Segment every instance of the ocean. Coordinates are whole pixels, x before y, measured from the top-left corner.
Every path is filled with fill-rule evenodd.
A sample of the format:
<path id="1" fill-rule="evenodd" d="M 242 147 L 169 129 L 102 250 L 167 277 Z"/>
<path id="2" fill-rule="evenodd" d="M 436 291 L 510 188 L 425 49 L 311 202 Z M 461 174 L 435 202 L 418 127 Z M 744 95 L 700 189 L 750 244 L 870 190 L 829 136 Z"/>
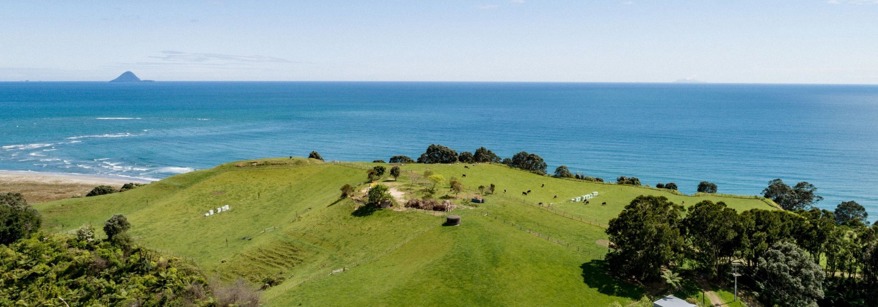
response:
<path id="1" fill-rule="evenodd" d="M 634 176 L 649 184 L 675 182 L 683 193 L 693 193 L 701 180 L 717 183 L 719 193 L 758 195 L 771 179 L 781 178 L 791 186 L 800 181 L 813 183 L 824 198 L 817 206 L 831 210 L 841 201 L 854 200 L 866 207 L 873 222 L 878 214 L 878 86 L 828 85 L 637 84 L 558 83 L 233 82 L 163 82 L 127 84 L 96 82 L 0 82 L 0 169 L 89 174 L 153 180 L 236 160 L 306 155 L 315 149 L 327 160 L 373 161 L 401 154 L 416 158 L 431 144 L 442 144 L 460 151 L 473 151 L 482 145 L 507 158 L 522 150 L 543 156 L 551 172 L 559 165 L 567 165 L 572 171 L 613 181 L 619 176 Z"/>

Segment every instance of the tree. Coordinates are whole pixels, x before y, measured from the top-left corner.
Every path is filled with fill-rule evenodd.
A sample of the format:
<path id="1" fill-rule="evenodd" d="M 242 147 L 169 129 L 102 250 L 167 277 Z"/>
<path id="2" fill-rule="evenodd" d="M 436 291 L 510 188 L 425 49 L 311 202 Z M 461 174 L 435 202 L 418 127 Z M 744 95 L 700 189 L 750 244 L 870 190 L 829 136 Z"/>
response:
<path id="1" fill-rule="evenodd" d="M 801 218 L 794 214 L 786 211 L 752 209 L 740 213 L 740 222 L 738 231 L 741 235 L 741 245 L 739 248 L 741 254 L 747 261 L 751 268 L 755 266 L 759 256 L 763 255 L 772 245 L 778 242 L 786 240 L 793 240 L 792 234 L 795 229 L 794 223 Z"/>
<path id="2" fill-rule="evenodd" d="M 682 288 L 682 279 L 679 274 L 668 269 L 663 269 L 661 276 L 667 285 L 675 292 Z"/>
<path id="3" fill-rule="evenodd" d="M 389 163 L 399 163 L 403 164 L 408 163 L 414 163 L 415 161 L 411 158 L 407 156 L 403 155 L 395 155 L 397 156 L 393 156 L 389 159 Z"/>
<path id="4" fill-rule="evenodd" d="M 428 179 L 432 184 L 431 188 L 429 189 L 431 193 L 435 193 L 436 187 L 446 179 L 441 175 L 437 174 L 433 174 L 428 176 Z"/>
<path id="5" fill-rule="evenodd" d="M 346 198 L 352 196 L 354 191 L 354 187 L 349 184 L 344 184 L 340 189 L 341 193 L 340 198 Z"/>
<path id="6" fill-rule="evenodd" d="M 474 163 L 474 157 L 473 153 L 469 152 L 461 152 L 458 157 L 458 161 L 462 163 Z"/>
<path id="7" fill-rule="evenodd" d="M 547 166 L 543 159 L 540 156 L 522 151 L 513 156 L 509 164 L 510 167 L 518 168 L 538 174 L 545 175 Z"/>
<path id="8" fill-rule="evenodd" d="M 31 207 L 20 193 L 6 193 L 0 195 L 0 226 L 0 244 L 9 244 L 26 237 L 40 229 L 41 223 L 40 215 L 35 209 Z"/>
<path id="9" fill-rule="evenodd" d="M 836 223 L 840 225 L 867 225 L 868 214 L 863 206 L 854 201 L 846 201 L 838 204 L 834 212 Z"/>
<path id="10" fill-rule="evenodd" d="M 785 210 L 803 210 L 807 209 L 814 203 L 824 199 L 820 196 L 816 195 L 816 187 L 807 182 L 799 182 L 792 188 L 785 184 L 782 180 L 778 178 L 770 181 L 768 186 L 763 191 L 764 197 L 771 199 Z"/>
<path id="11" fill-rule="evenodd" d="M 673 190 L 678 190 L 678 187 L 676 183 L 671 182 L 664 185 L 665 190 L 666 189 Z"/>
<path id="12" fill-rule="evenodd" d="M 449 164 L 457 162 L 457 154 L 454 150 L 444 146 L 435 144 L 431 144 L 423 154 L 419 157 L 417 161 L 418 163 L 433 164 Z"/>
<path id="13" fill-rule="evenodd" d="M 390 170 L 390 174 L 394 179 L 395 182 L 400 175 L 401 173 L 401 170 L 399 166 L 393 166 Z"/>
<path id="14" fill-rule="evenodd" d="M 386 170 L 387 169 L 383 166 L 378 165 L 367 171 L 367 177 L 370 182 L 373 182 L 378 180 L 382 177 Z"/>
<path id="15" fill-rule="evenodd" d="M 463 191 L 463 186 L 461 182 L 457 179 L 453 177 L 450 181 L 450 190 L 456 195 Z"/>
<path id="16" fill-rule="evenodd" d="M 501 163 L 501 158 L 491 151 L 484 147 L 479 147 L 474 154 L 474 163 Z"/>
<path id="17" fill-rule="evenodd" d="M 705 181 L 701 181 L 697 187 L 697 192 L 704 193 L 716 193 L 717 191 L 717 185 L 713 183 Z"/>
<path id="18" fill-rule="evenodd" d="M 714 203 L 706 199 L 698 203 L 688 209 L 689 213 L 682 222 L 685 229 L 686 239 L 689 243 L 691 255 L 701 269 L 708 273 L 712 277 L 717 276 L 721 258 L 730 259 L 738 246 L 739 237 L 737 232 L 739 220 L 738 215 L 734 209 L 728 208 L 724 202 Z"/>
<path id="19" fill-rule="evenodd" d="M 567 166 L 563 165 L 556 167 L 554 174 L 554 177 L 561 178 L 571 178 L 575 176 L 570 172 L 570 171 Z"/>
<path id="20" fill-rule="evenodd" d="M 144 185 L 145 184 L 137 183 L 126 183 L 120 188 L 119 192 L 123 192 L 128 190 L 132 190 L 133 189 Z"/>
<path id="21" fill-rule="evenodd" d="M 776 304 L 782 306 L 817 306 L 817 300 L 823 298 L 823 283 L 825 275 L 821 267 L 817 264 L 800 248 L 791 242 L 779 242 L 766 251 L 765 256 L 759 257 L 758 265 L 754 279 L 761 291 L 761 298 L 770 305 Z"/>
<path id="22" fill-rule="evenodd" d="M 835 227 L 835 217 L 832 212 L 815 208 L 808 211 L 800 212 L 802 219 L 795 224 L 794 236 L 798 245 L 802 248 L 810 253 L 815 262 L 819 262 L 820 256 L 824 251 L 828 244 L 828 242 Z"/>
<path id="23" fill-rule="evenodd" d="M 131 226 L 126 217 L 120 214 L 116 214 L 106 221 L 103 229 L 107 236 L 109 241 L 113 241 L 114 237 L 118 236 L 125 233 Z"/>
<path id="24" fill-rule="evenodd" d="M 386 208 L 392 205 L 391 199 L 392 199 L 388 191 L 388 187 L 380 184 L 379 184 L 369 190 L 366 205 L 376 208 Z"/>
<path id="25" fill-rule="evenodd" d="M 91 190 L 86 196 L 87 197 L 97 196 L 115 193 L 116 191 L 113 187 L 106 185 L 99 185 Z"/>
<path id="26" fill-rule="evenodd" d="M 310 159 L 314 159 L 324 161 L 323 157 L 317 152 L 315 151 L 311 151 L 309 154 L 308 158 Z"/>
<path id="27" fill-rule="evenodd" d="M 621 176 L 617 178 L 617 184 L 634 185 L 640 185 L 641 183 L 639 178 L 635 177 L 629 177 Z"/>
<path id="28" fill-rule="evenodd" d="M 681 233 L 680 220 L 683 208 L 663 197 L 641 195 L 636 198 L 615 218 L 610 221 L 606 232 L 611 243 L 615 245 L 606 256 L 609 268 L 615 275 L 625 278 L 633 278 L 639 281 L 649 281 L 656 280 L 660 277 L 662 268 L 675 267 L 675 261 L 680 260 L 683 246 L 683 237 Z"/>

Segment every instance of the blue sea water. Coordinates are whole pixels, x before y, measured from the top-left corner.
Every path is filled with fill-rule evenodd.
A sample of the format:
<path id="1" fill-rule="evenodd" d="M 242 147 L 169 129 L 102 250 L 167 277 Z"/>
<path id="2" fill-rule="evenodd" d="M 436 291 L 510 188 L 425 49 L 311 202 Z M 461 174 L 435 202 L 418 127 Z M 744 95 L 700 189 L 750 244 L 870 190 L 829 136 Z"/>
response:
<path id="1" fill-rule="evenodd" d="M 872 221 L 878 216 L 878 86 L 781 85 L 501 83 L 163 82 L 130 84 L 87 82 L 21 82 L 0 84 L 0 169 L 79 173 L 157 179 L 234 160 L 295 155 L 305 156 L 314 149 L 330 160 L 374 160 L 402 154 L 416 158 L 431 143 L 443 144 L 461 151 L 472 151 L 482 145 L 506 157 L 523 150 L 541 155 L 549 165 L 549 173 L 558 165 L 566 165 L 573 171 L 614 181 L 617 176 L 638 176 L 643 183 L 676 182 L 684 193 L 693 193 L 700 180 L 716 182 L 720 193 L 756 195 L 775 177 L 792 185 L 801 180 L 814 184 L 825 199 L 817 205 L 831 210 L 841 201 L 854 200 L 867 207 Z"/>

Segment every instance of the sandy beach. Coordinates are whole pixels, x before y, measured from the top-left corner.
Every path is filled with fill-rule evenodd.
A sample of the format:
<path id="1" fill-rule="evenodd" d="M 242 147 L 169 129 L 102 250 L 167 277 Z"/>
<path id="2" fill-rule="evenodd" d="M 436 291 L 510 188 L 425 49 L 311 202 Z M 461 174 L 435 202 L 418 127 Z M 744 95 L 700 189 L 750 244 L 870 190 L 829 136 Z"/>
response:
<path id="1" fill-rule="evenodd" d="M 0 193 L 13 192 L 22 193 L 29 203 L 37 203 L 67 198 L 83 196 L 96 186 L 101 185 L 109 185 L 118 188 L 128 182 L 143 183 L 148 183 L 148 181 L 129 178 L 107 177 L 93 175 L 77 174 L 22 171 L 0 171 Z"/>

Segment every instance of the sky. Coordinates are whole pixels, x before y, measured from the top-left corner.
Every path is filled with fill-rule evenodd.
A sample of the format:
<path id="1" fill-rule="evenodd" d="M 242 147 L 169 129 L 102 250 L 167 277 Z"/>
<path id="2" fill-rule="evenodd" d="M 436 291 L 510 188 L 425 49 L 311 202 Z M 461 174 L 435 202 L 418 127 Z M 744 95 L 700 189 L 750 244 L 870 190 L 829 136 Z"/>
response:
<path id="1" fill-rule="evenodd" d="M 652 1 L 630 0 L 516 0 L 226 1 L 99 1 L 5 0 L 0 3 L 0 81 L 107 81 L 130 69 L 142 78 L 160 81 L 467 81 L 528 82 L 674 82 L 684 80 L 718 83 L 878 84 L 878 0 L 685 0 Z"/>

